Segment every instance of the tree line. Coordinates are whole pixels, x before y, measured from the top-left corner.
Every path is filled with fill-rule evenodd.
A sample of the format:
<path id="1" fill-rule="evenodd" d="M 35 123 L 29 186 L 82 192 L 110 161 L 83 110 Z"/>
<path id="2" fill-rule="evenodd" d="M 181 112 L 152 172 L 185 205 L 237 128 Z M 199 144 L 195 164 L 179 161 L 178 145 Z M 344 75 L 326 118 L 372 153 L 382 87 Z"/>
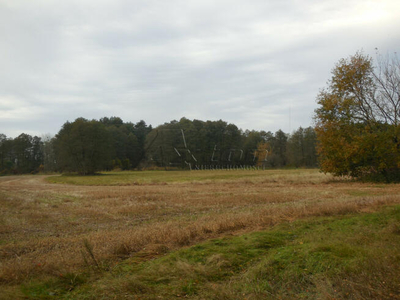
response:
<path id="1" fill-rule="evenodd" d="M 127 170 L 149 168 L 162 168 L 166 169 L 177 168 L 190 169 L 196 165 L 262 166 L 269 168 L 296 167 L 317 167 L 316 134 L 312 127 L 296 129 L 291 135 L 279 130 L 274 133 L 269 131 L 241 130 L 237 126 L 221 120 L 213 121 L 190 120 L 186 118 L 169 122 L 154 128 L 142 121 L 136 123 L 124 122 L 118 117 L 105 117 L 98 120 L 90 120 L 79 118 L 72 122 L 66 122 L 55 136 L 33 137 L 24 133 L 13 139 L 0 134 L 0 174 L 16 174 L 46 172 L 76 172 L 80 174 L 93 174 L 99 171 L 117 169 Z"/>
<path id="2" fill-rule="evenodd" d="M 162 167 L 168 167 L 172 166 L 179 167 L 217 166 L 261 166 L 270 168 L 293 167 L 317 167 L 316 142 L 316 135 L 313 128 L 300 128 L 291 134 L 284 133 L 281 129 L 275 132 L 241 130 L 235 125 L 221 120 L 217 121 L 205 121 L 182 118 L 178 121 L 172 121 L 159 126 L 151 131 L 146 140 L 146 146 L 147 164 Z"/>

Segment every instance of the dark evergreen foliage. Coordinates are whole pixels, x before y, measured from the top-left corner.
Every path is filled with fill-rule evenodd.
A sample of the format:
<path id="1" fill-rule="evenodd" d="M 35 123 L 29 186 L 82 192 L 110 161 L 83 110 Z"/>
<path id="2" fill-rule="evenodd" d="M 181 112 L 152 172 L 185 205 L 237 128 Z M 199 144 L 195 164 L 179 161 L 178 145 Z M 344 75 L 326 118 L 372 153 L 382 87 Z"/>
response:
<path id="1" fill-rule="evenodd" d="M 104 117 L 97 121 L 79 118 L 72 122 L 66 122 L 55 137 L 46 136 L 42 138 L 22 134 L 13 140 L 0 133 L 0 174 L 34 173 L 39 171 L 50 172 L 76 172 L 82 174 L 92 174 L 104 170 L 119 169 L 126 170 L 146 167 L 179 168 L 187 169 L 202 165 L 211 166 L 262 166 L 267 168 L 292 167 L 316 167 L 315 134 L 313 127 L 301 128 L 289 135 L 280 130 L 274 133 L 263 131 L 243 131 L 236 126 L 221 120 L 211 121 L 191 120 L 184 118 L 161 125 L 154 129 L 143 121 L 126 123 L 119 117 Z"/>
<path id="2" fill-rule="evenodd" d="M 43 144 L 40 138 L 36 136 L 33 137 L 27 134 L 23 133 L 14 139 L 7 138 L 4 134 L 0 134 L 0 174 L 6 174 L 10 173 L 13 174 L 34 173 L 39 171 L 43 162 Z"/>

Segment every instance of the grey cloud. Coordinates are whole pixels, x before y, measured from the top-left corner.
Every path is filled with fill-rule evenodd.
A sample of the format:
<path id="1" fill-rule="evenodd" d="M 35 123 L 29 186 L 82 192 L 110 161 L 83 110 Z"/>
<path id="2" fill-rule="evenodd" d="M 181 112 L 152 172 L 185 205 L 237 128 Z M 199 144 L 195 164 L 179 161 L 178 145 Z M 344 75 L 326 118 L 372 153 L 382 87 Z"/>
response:
<path id="1" fill-rule="evenodd" d="M 318 90 L 324 86 L 336 61 L 361 49 L 372 55 L 376 46 L 383 51 L 397 51 L 400 46 L 398 29 L 400 22 L 394 14 L 400 7 L 397 1 L 383 0 L 378 7 L 375 3 L 358 0 L 323 1 L 309 0 L 300 2 L 291 0 L 283 1 L 141 1 L 14 1 L 0 2 L 0 66 L 0 131 L 13 136 L 16 132 L 55 133 L 66 120 L 72 120 L 78 117 L 95 118 L 114 115 L 135 123 L 141 119 L 155 126 L 182 117 L 201 119 L 222 119 L 236 124 L 243 129 L 288 130 L 310 125 Z"/>

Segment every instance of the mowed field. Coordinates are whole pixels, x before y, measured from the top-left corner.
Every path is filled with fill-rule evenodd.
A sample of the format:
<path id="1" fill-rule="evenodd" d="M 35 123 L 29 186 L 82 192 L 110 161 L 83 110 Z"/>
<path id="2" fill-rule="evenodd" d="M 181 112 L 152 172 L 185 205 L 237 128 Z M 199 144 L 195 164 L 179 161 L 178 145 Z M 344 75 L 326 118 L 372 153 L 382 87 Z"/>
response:
<path id="1" fill-rule="evenodd" d="M 148 299 L 186 297 L 205 299 L 319 298 L 323 299 L 376 297 L 384 299 L 399 299 L 400 229 L 400 185 L 363 183 L 343 179 L 339 180 L 315 170 L 217 170 L 213 171 L 161 171 L 111 172 L 93 176 L 0 176 L 0 299 L 25 298 L 74 298 L 90 299 L 135 298 Z M 271 279 L 263 270 L 277 275 Z M 359 268 L 365 263 L 365 275 Z M 315 276 L 316 270 L 320 270 L 320 276 Z M 280 257 L 288 251 L 288 257 Z M 281 282 L 272 284 L 280 278 Z"/>

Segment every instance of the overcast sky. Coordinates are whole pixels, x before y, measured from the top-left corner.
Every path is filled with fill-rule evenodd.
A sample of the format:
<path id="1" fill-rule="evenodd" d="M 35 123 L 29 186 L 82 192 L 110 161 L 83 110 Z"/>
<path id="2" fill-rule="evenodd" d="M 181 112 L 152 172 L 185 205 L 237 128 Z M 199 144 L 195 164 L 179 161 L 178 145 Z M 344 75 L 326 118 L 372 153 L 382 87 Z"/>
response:
<path id="1" fill-rule="evenodd" d="M 340 58 L 347 57 L 360 49 L 374 57 L 376 47 L 382 54 L 400 52 L 400 0 L 369 1 L 365 0 L 241 0 L 212 1 L 100 0 L 53 0 L 0 0 L 0 132 L 14 138 L 23 132 L 33 135 L 55 134 L 66 121 L 72 121 L 79 117 L 98 119 L 105 116 L 119 116 L 126 122 L 137 122 L 143 120 L 154 126 L 182 117 L 204 120 L 222 120 L 235 124 L 240 128 L 273 131 L 280 129 L 286 132 L 311 125 L 317 92 L 325 86 L 334 65 Z"/>

